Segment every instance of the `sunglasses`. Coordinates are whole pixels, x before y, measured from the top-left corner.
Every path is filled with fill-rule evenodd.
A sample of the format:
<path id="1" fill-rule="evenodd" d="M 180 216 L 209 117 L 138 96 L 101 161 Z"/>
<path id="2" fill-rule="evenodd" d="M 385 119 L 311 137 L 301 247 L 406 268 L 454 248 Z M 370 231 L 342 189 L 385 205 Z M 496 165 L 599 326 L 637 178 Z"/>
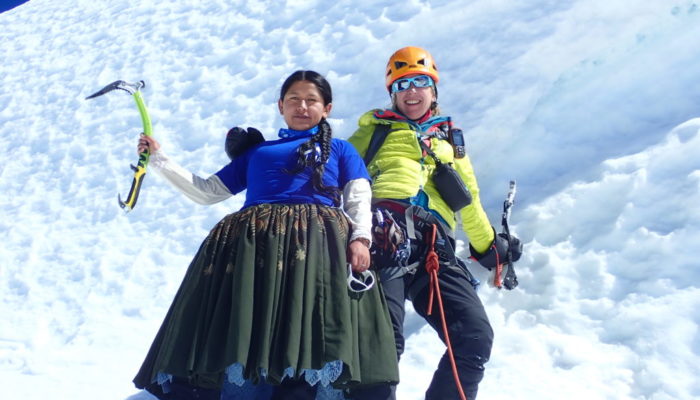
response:
<path id="1" fill-rule="evenodd" d="M 391 84 L 391 92 L 394 93 L 400 92 L 406 90 L 410 88 L 412 84 L 416 88 L 422 88 L 434 86 L 434 82 L 432 78 L 427 75 L 418 75 L 418 76 L 407 78 L 402 78 L 398 79 Z"/>
<path id="2" fill-rule="evenodd" d="M 363 292 L 371 289 L 375 282 L 374 275 L 368 270 L 359 273 L 360 279 L 356 278 L 352 270 L 351 264 L 348 263 L 347 266 L 348 273 L 347 282 L 350 291 L 355 292 Z"/>

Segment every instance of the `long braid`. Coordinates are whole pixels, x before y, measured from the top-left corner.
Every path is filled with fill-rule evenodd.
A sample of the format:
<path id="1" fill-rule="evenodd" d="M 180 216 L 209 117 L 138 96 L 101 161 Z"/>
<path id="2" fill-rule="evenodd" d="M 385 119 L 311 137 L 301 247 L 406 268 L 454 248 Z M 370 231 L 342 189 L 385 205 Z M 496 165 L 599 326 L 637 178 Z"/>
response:
<path id="1" fill-rule="evenodd" d="M 319 132 L 313 137 L 318 137 L 317 143 L 320 145 L 321 151 L 321 160 L 314 166 L 313 177 L 313 185 L 315 189 L 329 194 L 332 198 L 335 205 L 340 205 L 340 192 L 339 188 L 326 186 L 323 182 L 323 176 L 326 164 L 330 157 L 331 153 L 332 128 L 325 118 L 322 118 L 319 124 Z"/>
<path id="2" fill-rule="evenodd" d="M 295 167 L 291 169 L 284 169 L 284 173 L 294 174 L 299 173 L 307 167 L 313 167 L 315 162 L 313 158 L 307 155 L 315 153 L 315 143 L 317 142 L 320 131 L 314 135 L 307 141 L 299 145 L 296 150 L 297 158 Z"/>
<path id="3" fill-rule="evenodd" d="M 323 175 L 325 170 L 325 166 L 330 157 L 331 151 L 332 128 L 325 118 L 322 118 L 319 123 L 319 131 L 307 141 L 298 146 L 296 151 L 297 157 L 296 166 L 290 170 L 285 170 L 286 173 L 296 174 L 308 167 L 313 168 L 312 175 L 312 184 L 313 188 L 320 192 L 325 192 L 331 196 L 335 205 L 340 205 L 340 190 L 336 187 L 326 186 L 323 182 Z M 316 148 L 317 144 L 321 150 L 320 159 L 316 159 Z"/>
<path id="4" fill-rule="evenodd" d="M 333 200 L 336 206 L 340 205 L 341 192 L 339 188 L 326 186 L 323 182 L 323 175 L 325 170 L 325 166 L 329 159 L 331 154 L 331 147 L 332 131 L 331 127 L 325 118 L 321 118 L 318 124 L 319 131 L 307 141 L 298 146 L 296 152 L 297 158 L 295 167 L 290 170 L 285 169 L 284 172 L 294 174 L 301 172 L 306 168 L 312 168 L 312 185 L 315 190 L 328 194 Z M 299 70 L 290 75 L 284 82 L 280 91 L 280 102 L 284 99 L 287 92 L 294 83 L 300 81 L 308 81 L 315 85 L 323 99 L 324 108 L 332 103 L 332 91 L 330 85 L 326 79 L 315 71 L 303 70 Z M 322 150 L 319 158 L 316 150 L 318 146 Z"/>

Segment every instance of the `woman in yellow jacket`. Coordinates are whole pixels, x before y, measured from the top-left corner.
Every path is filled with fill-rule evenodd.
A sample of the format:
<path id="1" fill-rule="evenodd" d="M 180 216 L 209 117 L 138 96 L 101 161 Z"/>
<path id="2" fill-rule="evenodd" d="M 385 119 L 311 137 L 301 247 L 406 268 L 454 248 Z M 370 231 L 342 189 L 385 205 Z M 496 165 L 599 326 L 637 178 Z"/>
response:
<path id="1" fill-rule="evenodd" d="M 496 234 L 479 200 L 479 189 L 471 163 L 459 139 L 460 132 L 453 128 L 450 117 L 440 115 L 437 105 L 438 70 L 431 55 L 422 48 L 406 47 L 395 52 L 388 61 L 385 83 L 391 97 L 392 109 L 373 109 L 359 118 L 359 129 L 348 139 L 365 159 L 372 182 L 374 221 L 373 263 L 380 275 L 389 306 L 399 357 L 404 349 L 403 325 L 405 299 L 412 300 L 415 309 L 438 333 L 445 342 L 440 312 L 428 313 L 431 296 L 429 273 L 425 269 L 426 254 L 433 247 L 439 256 L 438 278 L 458 380 L 454 376 L 448 351 L 443 355 L 426 394 L 426 399 L 456 399 L 465 396 L 470 400 L 474 400 L 491 350 L 493 333 L 483 306 L 471 283 L 471 276 L 454 252 L 454 231 L 459 216 L 470 243 L 471 255 L 489 270 L 506 260 L 509 244 L 505 238 Z M 471 196 L 471 202 L 457 211 L 445 201 L 454 193 L 439 192 L 433 176 L 438 163 L 451 165 L 457 172 L 463 183 Z M 356 399 L 395 399 L 395 386 L 386 384 L 353 394 Z M 520 258 L 521 248 L 518 238 L 511 237 L 512 262 Z M 433 224 L 438 228 L 436 241 L 430 235 Z M 377 141 L 376 135 L 384 136 Z"/>

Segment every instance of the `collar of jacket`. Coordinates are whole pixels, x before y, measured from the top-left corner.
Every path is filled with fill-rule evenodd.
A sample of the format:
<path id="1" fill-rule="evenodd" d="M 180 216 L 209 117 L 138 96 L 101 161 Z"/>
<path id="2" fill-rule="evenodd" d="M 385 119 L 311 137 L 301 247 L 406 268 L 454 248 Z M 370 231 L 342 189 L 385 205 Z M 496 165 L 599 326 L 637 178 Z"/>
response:
<path id="1" fill-rule="evenodd" d="M 429 112 L 423 117 L 417 121 L 411 120 L 396 110 L 391 109 L 375 110 L 374 117 L 380 119 L 403 122 L 407 123 L 423 136 L 436 136 L 448 131 L 452 124 L 450 116 L 437 116 L 429 117 Z"/>

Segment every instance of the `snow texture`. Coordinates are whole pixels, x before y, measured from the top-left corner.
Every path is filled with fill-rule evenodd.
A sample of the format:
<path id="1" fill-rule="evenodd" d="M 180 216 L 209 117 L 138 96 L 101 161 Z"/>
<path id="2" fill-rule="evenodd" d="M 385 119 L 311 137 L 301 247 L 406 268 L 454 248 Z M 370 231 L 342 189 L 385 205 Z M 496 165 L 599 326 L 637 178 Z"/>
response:
<path id="1" fill-rule="evenodd" d="M 206 177 L 228 162 L 222 143 L 230 126 L 255 126 L 271 139 L 283 122 L 275 105 L 282 80 L 296 69 L 314 69 L 329 78 L 335 93 L 331 123 L 337 137 L 348 138 L 362 112 L 390 103 L 383 84 L 385 62 L 393 51 L 408 44 L 426 47 L 440 67 L 440 107 L 464 129 L 481 189 L 482 200 L 494 226 L 499 226 L 502 203 L 511 178 L 519 182 L 511 229 L 525 242 L 525 254 L 517 266 L 521 286 L 508 293 L 484 285 L 479 292 L 497 336 L 480 390 L 480 399 L 620 399 L 687 400 L 700 398 L 700 262 L 696 257 L 700 232 L 700 2 L 688 0 L 542 0 L 523 2 L 492 0 L 336 0 L 199 1 L 195 0 L 33 0 L 0 14 L 0 188 L 0 382 L 4 399 L 148 399 L 131 382 L 201 241 L 219 219 L 242 206 L 242 195 L 210 207 L 193 204 L 152 173 L 147 174 L 136 209 L 124 215 L 115 198 L 128 192 L 141 122 L 132 98 L 120 91 L 86 102 L 85 97 L 116 79 L 147 82 L 143 92 L 157 136 L 169 154 L 190 170 Z M 400 399 L 421 399 L 444 348 L 434 332 L 411 310 L 406 321 L 407 347 L 401 363 Z M 461 236 L 459 250 L 466 256 L 468 238 Z M 483 282 L 488 272 L 473 264 L 473 269 Z"/>

